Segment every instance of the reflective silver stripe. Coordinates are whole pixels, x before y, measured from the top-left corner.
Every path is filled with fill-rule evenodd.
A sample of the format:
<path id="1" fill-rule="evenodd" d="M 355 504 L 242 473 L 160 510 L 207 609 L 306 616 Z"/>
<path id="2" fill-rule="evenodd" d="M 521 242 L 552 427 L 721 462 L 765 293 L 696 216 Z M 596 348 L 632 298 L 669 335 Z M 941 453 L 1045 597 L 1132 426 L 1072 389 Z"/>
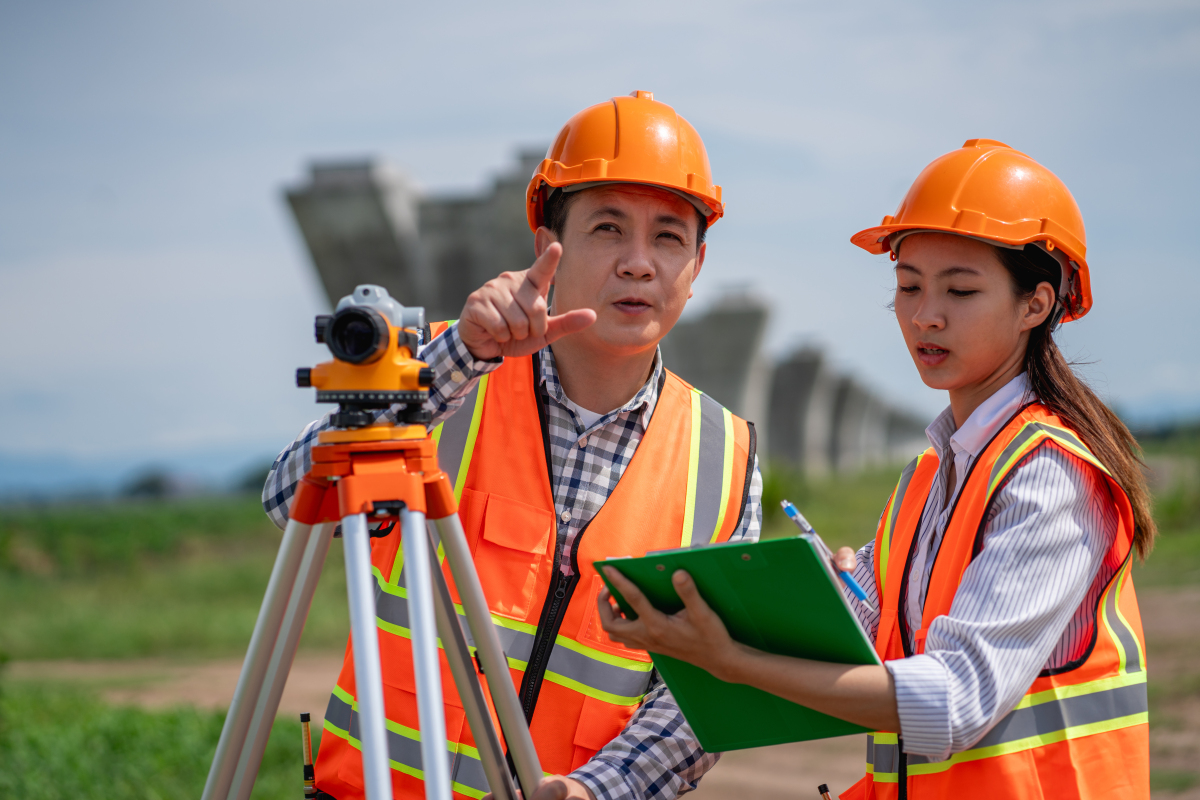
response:
<path id="1" fill-rule="evenodd" d="M 1133 553 L 1130 553 L 1123 568 L 1119 571 L 1117 579 L 1109 590 L 1105 603 L 1104 614 L 1112 631 L 1125 651 L 1126 661 L 1125 673 L 1132 673 L 1141 672 L 1143 668 L 1141 660 L 1141 650 L 1137 639 L 1134 633 L 1125 623 L 1118 614 L 1119 593 L 1128 577 L 1129 573 L 1129 564 Z"/>
<path id="2" fill-rule="evenodd" d="M 726 432 L 724 422 L 723 407 L 709 396 L 700 393 L 701 421 L 693 529 L 691 547 L 709 546 L 722 511 L 721 504 L 723 484 L 730 479 L 726 473 L 724 461 Z"/>
<path id="3" fill-rule="evenodd" d="M 964 753 L 1051 734 L 1071 729 L 1146 713 L 1148 706 L 1146 683 L 1142 680 L 1128 685 L 1059 699 L 1015 709 L 1003 718 L 973 747 Z M 874 743 L 872 736 L 868 743 L 868 762 L 875 774 L 897 773 L 899 762 L 899 745 Z M 909 766 L 939 762 L 924 756 L 909 754 L 908 761 Z"/>
<path id="4" fill-rule="evenodd" d="M 376 597 L 376 614 L 378 619 L 408 631 L 410 627 L 406 598 L 384 590 L 379 584 L 377 576 Z M 530 633 L 513 629 L 497 624 L 496 628 L 506 657 L 523 662 L 527 662 L 532 651 L 534 636 Z M 459 621 L 468 644 L 472 648 L 476 647 L 465 614 L 459 611 Z M 398 582 L 399 588 L 405 588 L 403 573 Z"/>
<path id="5" fill-rule="evenodd" d="M 897 744 L 890 744 L 876 743 L 874 734 L 867 737 L 867 763 L 872 766 L 872 772 L 877 774 L 898 773 L 899 763 L 899 748 Z"/>
<path id="6" fill-rule="evenodd" d="M 1099 461 L 1085 444 L 1069 430 L 1048 425 L 1038 422 L 1029 422 L 1019 431 L 1017 435 L 1002 452 L 996 461 L 989 477 L 989 487 L 994 487 L 1014 454 L 1018 451 L 1034 437 L 1040 434 L 1059 440 L 1087 454 L 1095 464 L 1100 465 Z"/>
<path id="7" fill-rule="evenodd" d="M 451 762 L 452 781 L 481 793 L 489 792 L 489 787 L 480 761 L 467 752 L 446 752 Z M 414 770 L 423 770 L 419 739 L 408 737 L 390 729 L 387 731 L 389 759 Z M 351 739 L 360 742 L 361 738 L 357 712 L 336 694 L 332 694 L 326 715 L 326 721 L 341 730 L 346 731 Z"/>
<path id="8" fill-rule="evenodd" d="M 1035 424 L 1026 424 L 1005 448 L 995 462 L 989 477 L 988 487 L 995 486 L 997 481 L 1001 476 L 1012 456 L 1032 438 L 1041 432 Z"/>
<path id="9" fill-rule="evenodd" d="M 614 702 L 629 701 L 641 698 L 649 688 L 650 670 L 630 669 L 588 655 L 556 643 L 553 647 L 547 669 L 588 689 L 612 696 Z M 410 626 L 406 598 L 383 589 L 376 576 L 376 613 L 378 619 L 407 632 Z M 496 629 L 505 655 L 510 659 L 527 664 L 532 652 L 534 637 L 533 633 L 512 629 L 497 622 Z M 459 612 L 459 622 L 469 646 L 475 648 L 469 625 L 464 614 Z M 403 572 L 398 581 L 398 586 L 404 589 L 405 583 Z"/>
<path id="10" fill-rule="evenodd" d="M 652 670 L 636 670 L 605 662 L 556 643 L 552 650 L 547 666 L 547 670 L 607 694 L 636 701 L 645 695 L 650 685 Z"/>
<path id="11" fill-rule="evenodd" d="M 462 406 L 452 415 L 440 423 L 441 433 L 438 442 L 438 461 L 441 468 L 448 476 L 452 487 L 456 484 L 472 422 L 475 405 L 478 395 L 479 383 L 478 381 L 468 394 Z"/>

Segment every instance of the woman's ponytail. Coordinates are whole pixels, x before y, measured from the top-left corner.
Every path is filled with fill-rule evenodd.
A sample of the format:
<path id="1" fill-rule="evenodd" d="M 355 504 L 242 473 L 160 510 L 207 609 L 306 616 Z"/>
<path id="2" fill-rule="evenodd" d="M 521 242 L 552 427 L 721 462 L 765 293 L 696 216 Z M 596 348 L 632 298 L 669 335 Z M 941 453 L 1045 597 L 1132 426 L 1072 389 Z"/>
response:
<path id="1" fill-rule="evenodd" d="M 1032 390 L 1040 401 L 1072 427 L 1125 491 L 1131 503 L 1135 522 L 1134 545 L 1140 558 L 1145 558 L 1152 548 L 1158 529 L 1152 517 L 1150 496 L 1143 471 L 1140 446 L 1125 424 L 1074 372 L 1055 343 L 1048 321 L 1031 332 L 1025 358 L 1025 366 Z M 1060 284 L 1061 268 L 1055 259 L 1036 245 L 1030 244 L 1019 250 L 995 247 L 999 260 L 1011 274 L 1020 297 L 1030 297 L 1039 283 L 1046 282 L 1057 288 Z"/>

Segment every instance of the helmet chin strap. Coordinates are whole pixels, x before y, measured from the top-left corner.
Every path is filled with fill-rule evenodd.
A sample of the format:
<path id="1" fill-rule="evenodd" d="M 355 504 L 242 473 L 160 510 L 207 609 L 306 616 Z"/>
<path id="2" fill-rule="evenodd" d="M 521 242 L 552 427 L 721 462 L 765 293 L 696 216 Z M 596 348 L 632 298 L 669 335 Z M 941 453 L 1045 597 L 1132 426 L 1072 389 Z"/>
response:
<path id="1" fill-rule="evenodd" d="M 1047 247 L 1046 242 L 1039 240 L 1031 242 L 1053 258 L 1059 263 L 1061 277 L 1054 310 L 1048 318 L 1049 328 L 1053 332 L 1062 324 L 1062 320 L 1070 308 L 1072 298 L 1075 294 L 1077 278 L 1079 270 L 1078 266 L 1059 249 Z M 908 236 L 919 233 L 941 233 L 974 240 L 993 246 L 1022 251 L 1026 245 L 1022 244 L 1011 244 L 977 236 L 949 231 L 920 229 L 910 229 L 894 232 L 888 236 L 887 243 L 893 255 L 893 260 L 898 257 L 900 243 Z"/>

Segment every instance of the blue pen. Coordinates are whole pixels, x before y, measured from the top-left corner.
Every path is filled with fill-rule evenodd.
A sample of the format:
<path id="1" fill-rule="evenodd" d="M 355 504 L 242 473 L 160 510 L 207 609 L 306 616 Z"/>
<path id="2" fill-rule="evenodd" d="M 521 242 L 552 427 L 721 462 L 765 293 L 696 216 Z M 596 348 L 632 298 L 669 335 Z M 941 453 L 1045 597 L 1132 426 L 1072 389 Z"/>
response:
<path id="1" fill-rule="evenodd" d="M 851 573 L 837 569 L 835 564 L 836 571 L 842 580 L 860 602 L 874 613 L 876 610 L 869 600 L 864 590 Z M 786 514 L 804 534 L 816 536 L 816 532 L 808 521 L 790 501 L 782 500 L 781 505 Z"/>

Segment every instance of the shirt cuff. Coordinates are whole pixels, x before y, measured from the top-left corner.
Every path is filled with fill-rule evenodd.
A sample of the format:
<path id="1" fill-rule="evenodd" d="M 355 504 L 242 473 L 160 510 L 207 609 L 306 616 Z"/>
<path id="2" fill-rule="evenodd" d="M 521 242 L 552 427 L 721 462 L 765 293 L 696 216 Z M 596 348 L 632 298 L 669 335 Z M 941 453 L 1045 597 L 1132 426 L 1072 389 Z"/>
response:
<path id="1" fill-rule="evenodd" d="M 600 759 L 593 759 L 566 776 L 585 785 L 597 800 L 639 800 L 625 779 L 625 772 L 617 767 Z"/>
<path id="2" fill-rule="evenodd" d="M 926 654 L 885 662 L 894 682 L 904 751 L 940 760 L 949 757 L 952 743 L 950 724 L 949 677 L 944 666 L 936 659 Z"/>
<path id="3" fill-rule="evenodd" d="M 469 351 L 458 333 L 458 324 L 454 323 L 442 334 L 432 340 L 420 353 L 418 357 L 427 363 L 434 373 L 434 381 L 430 394 L 452 398 L 462 393 L 472 381 L 497 369 L 503 362 L 503 357 L 490 360 L 476 359 Z"/>

